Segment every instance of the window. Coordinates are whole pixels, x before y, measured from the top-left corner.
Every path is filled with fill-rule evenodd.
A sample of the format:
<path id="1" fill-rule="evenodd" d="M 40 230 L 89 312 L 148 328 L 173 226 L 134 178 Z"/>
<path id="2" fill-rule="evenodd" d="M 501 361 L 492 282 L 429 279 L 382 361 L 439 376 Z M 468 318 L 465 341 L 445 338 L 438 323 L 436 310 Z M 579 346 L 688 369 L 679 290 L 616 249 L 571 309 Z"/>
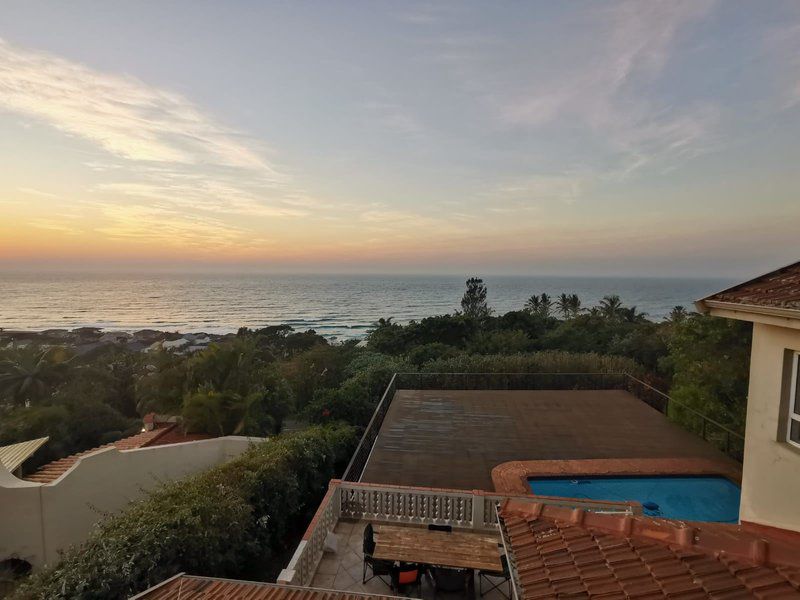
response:
<path id="1" fill-rule="evenodd" d="M 789 411 L 787 441 L 796 446 L 800 447 L 800 352 L 794 352 L 792 363 L 791 381 L 789 395 Z"/>

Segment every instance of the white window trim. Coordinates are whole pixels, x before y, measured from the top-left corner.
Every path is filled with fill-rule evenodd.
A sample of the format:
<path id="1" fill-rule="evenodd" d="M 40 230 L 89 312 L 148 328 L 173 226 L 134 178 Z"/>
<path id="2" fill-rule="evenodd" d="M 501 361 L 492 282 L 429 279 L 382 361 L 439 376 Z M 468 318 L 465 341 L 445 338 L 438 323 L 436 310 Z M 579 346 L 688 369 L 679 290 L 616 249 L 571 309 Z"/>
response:
<path id="1" fill-rule="evenodd" d="M 787 423 L 786 441 L 796 447 L 800 447 L 800 441 L 791 440 L 791 430 L 792 422 L 796 421 L 800 423 L 800 416 L 796 413 L 795 409 L 800 407 L 800 398 L 797 393 L 797 387 L 798 369 L 800 362 L 800 352 L 795 352 L 793 357 L 792 366 L 792 372 L 790 392 L 789 411 Z"/>

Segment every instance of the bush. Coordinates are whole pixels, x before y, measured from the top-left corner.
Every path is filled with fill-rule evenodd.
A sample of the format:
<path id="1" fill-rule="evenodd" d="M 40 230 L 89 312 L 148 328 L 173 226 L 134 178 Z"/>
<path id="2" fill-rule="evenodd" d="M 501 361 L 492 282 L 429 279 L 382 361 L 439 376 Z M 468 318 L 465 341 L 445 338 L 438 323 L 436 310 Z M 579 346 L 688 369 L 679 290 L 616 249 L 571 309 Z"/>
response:
<path id="1" fill-rule="evenodd" d="M 305 519 L 324 494 L 328 481 L 347 460 L 356 442 L 354 429 L 341 426 L 312 428 L 300 433 L 277 437 L 254 446 L 236 459 L 198 475 L 164 485 L 141 500 L 134 502 L 123 512 L 100 523 L 86 542 L 67 551 L 58 565 L 36 574 L 18 589 L 14 599 L 102 599 L 125 598 L 181 571 L 208 576 L 235 577 L 244 575 L 257 564 L 263 569 L 263 562 L 284 549 L 287 535 Z"/>
<path id="2" fill-rule="evenodd" d="M 543 351 L 534 353 L 509 355 L 463 355 L 453 358 L 428 362 L 421 370 L 425 372 L 456 373 L 587 373 L 626 372 L 634 375 L 641 372 L 641 367 L 634 361 L 625 357 L 601 355 L 594 353 L 575 353 L 559 351 Z"/>

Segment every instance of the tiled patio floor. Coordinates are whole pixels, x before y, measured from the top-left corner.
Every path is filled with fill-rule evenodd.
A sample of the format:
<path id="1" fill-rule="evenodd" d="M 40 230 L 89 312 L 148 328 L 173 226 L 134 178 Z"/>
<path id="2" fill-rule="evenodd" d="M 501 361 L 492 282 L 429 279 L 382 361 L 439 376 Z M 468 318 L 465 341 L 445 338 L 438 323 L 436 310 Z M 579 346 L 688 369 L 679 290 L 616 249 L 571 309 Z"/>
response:
<path id="1" fill-rule="evenodd" d="M 363 555 L 362 551 L 363 531 L 367 521 L 338 521 L 334 531 L 338 538 L 338 548 L 336 553 L 326 552 L 321 560 L 310 587 L 385 595 L 400 595 L 417 598 L 416 589 L 409 593 L 395 593 L 377 577 L 362 585 L 362 575 Z M 422 598 L 429 600 L 434 599 L 434 591 L 427 580 L 423 577 Z M 504 596 L 496 590 L 484 596 L 487 600 L 504 600 Z M 475 596 L 478 597 L 478 580 L 475 576 Z M 458 594 L 447 594 L 442 597 L 456 599 Z"/>

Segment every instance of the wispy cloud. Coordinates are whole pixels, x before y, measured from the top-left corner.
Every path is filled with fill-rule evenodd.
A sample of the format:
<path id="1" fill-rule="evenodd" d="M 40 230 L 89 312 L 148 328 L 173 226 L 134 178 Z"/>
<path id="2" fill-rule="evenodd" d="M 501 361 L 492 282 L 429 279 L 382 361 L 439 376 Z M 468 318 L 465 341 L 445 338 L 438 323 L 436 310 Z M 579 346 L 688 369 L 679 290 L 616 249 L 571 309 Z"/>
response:
<path id="1" fill-rule="evenodd" d="M 0 108 L 46 123 L 67 134 L 93 143 L 106 154 L 87 162 L 87 168 L 103 176 L 105 181 L 94 186 L 92 191 L 120 199 L 122 205 L 115 211 L 107 200 L 100 205 L 107 219 L 115 220 L 117 225 L 103 229 L 101 233 L 118 235 L 134 231 L 146 234 L 141 227 L 131 225 L 126 220 L 141 220 L 153 224 L 161 217 L 178 239 L 194 236 L 199 240 L 215 231 L 221 240 L 236 235 L 245 240 L 247 227 L 228 222 L 228 217 L 293 218 L 308 214 L 300 205 L 312 202 L 285 171 L 265 159 L 259 143 L 220 124 L 183 96 L 148 84 L 130 76 L 100 72 L 84 65 L 42 52 L 20 48 L 0 39 Z M 39 190 L 24 187 L 23 193 L 43 195 Z"/>

